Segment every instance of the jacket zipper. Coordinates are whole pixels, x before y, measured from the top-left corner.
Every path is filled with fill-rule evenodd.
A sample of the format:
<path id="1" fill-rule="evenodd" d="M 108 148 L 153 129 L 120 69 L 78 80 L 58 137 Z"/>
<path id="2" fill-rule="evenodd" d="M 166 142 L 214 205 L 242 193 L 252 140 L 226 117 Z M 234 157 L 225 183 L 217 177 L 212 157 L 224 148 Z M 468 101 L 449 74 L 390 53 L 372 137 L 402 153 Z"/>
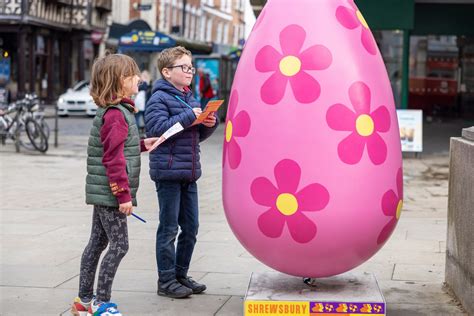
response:
<path id="1" fill-rule="evenodd" d="M 195 137 L 196 131 L 194 127 L 194 130 L 192 132 L 192 181 L 196 180 L 195 179 L 195 147 L 196 149 L 195 142 Z"/>
<path id="2" fill-rule="evenodd" d="M 171 169 L 171 167 L 173 159 L 173 148 L 175 143 L 173 141 L 170 145 L 170 151 L 169 155 L 170 155 L 168 163 L 168 169 Z"/>

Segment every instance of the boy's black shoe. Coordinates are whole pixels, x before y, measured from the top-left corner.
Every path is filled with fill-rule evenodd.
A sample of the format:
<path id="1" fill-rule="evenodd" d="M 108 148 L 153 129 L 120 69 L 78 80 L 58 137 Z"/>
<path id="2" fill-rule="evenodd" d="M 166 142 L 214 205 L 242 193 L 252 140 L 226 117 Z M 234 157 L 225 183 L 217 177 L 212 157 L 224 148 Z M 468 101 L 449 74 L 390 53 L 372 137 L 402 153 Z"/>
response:
<path id="1" fill-rule="evenodd" d="M 206 285 L 198 283 L 195 281 L 190 277 L 187 277 L 183 278 L 177 278 L 177 281 L 181 284 L 190 289 L 191 289 L 193 294 L 197 294 L 201 293 L 207 289 Z"/>
<path id="2" fill-rule="evenodd" d="M 158 289 L 157 293 L 158 295 L 167 297 L 172 298 L 184 298 L 188 297 L 193 294 L 193 291 L 189 288 L 183 285 L 175 279 L 173 279 L 165 283 L 158 281 Z"/>

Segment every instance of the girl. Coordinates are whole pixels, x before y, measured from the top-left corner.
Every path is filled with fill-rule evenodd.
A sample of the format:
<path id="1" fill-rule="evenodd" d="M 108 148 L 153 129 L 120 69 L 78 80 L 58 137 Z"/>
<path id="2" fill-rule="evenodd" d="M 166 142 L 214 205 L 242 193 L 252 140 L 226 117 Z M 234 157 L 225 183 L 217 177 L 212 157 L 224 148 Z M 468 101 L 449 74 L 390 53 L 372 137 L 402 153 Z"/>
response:
<path id="1" fill-rule="evenodd" d="M 127 216 L 131 214 L 136 203 L 136 193 L 139 185 L 140 163 L 140 152 L 149 149 L 159 138 L 151 138 L 140 140 L 134 115 L 136 109 L 130 97 L 138 92 L 139 70 L 133 59 L 125 55 L 117 54 L 107 54 L 94 62 L 91 77 L 91 95 L 99 108 L 93 122 L 88 143 L 87 154 L 86 203 L 93 205 L 92 228 L 89 242 L 84 251 L 81 260 L 79 288 L 79 296 L 74 300 L 71 310 L 72 314 L 78 316 L 92 315 L 121 316 L 116 304 L 110 302 L 113 279 L 121 260 L 128 250 Z M 109 247 L 100 265 L 96 296 L 93 295 L 94 279 L 100 256 L 107 246 Z"/>

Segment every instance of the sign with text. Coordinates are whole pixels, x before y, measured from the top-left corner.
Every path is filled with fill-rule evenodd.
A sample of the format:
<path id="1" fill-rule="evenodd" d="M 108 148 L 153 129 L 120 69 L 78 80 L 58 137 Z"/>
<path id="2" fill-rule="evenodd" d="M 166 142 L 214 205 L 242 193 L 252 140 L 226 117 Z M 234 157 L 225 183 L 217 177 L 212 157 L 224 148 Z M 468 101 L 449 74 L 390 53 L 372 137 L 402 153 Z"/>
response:
<path id="1" fill-rule="evenodd" d="M 176 41 L 172 38 L 165 34 L 159 32 L 147 31 L 135 31 L 128 33 L 121 36 L 119 42 L 119 51 L 160 51 L 166 48 L 172 47 L 176 45 Z"/>
<path id="2" fill-rule="evenodd" d="M 401 142 L 403 152 L 423 152 L 423 114 L 421 110 L 397 110 L 398 121 L 399 125 Z"/>
<path id="3" fill-rule="evenodd" d="M 341 302 L 323 301 L 319 302 L 307 301 L 252 301 L 246 300 L 244 307 L 244 316 L 293 316 L 297 315 L 306 316 L 334 316 L 338 315 L 355 316 L 362 316 L 375 315 L 382 316 L 386 315 L 386 309 L 385 302 Z"/>

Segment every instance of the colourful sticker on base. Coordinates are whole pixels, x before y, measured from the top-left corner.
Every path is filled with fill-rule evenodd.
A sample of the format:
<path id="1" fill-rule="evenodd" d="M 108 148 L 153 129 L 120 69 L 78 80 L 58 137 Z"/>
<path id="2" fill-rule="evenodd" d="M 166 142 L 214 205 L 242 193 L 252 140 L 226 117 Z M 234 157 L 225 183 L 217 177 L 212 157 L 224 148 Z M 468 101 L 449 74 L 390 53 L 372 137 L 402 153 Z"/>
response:
<path id="1" fill-rule="evenodd" d="M 305 302 L 283 301 L 245 301 L 244 314 L 246 316 L 289 316 L 287 315 L 315 316 L 319 315 L 330 316 L 344 315 L 349 316 L 385 315 L 385 303 L 353 303 L 331 302 Z"/>
<path id="2" fill-rule="evenodd" d="M 330 302 L 310 302 L 310 316 L 323 315 L 359 315 L 357 316 L 366 315 L 385 315 L 385 304 L 377 303 L 352 303 Z"/>
<path id="3" fill-rule="evenodd" d="M 310 302 L 279 301 L 245 301 L 245 310 L 244 314 L 247 316 L 288 316 L 293 315 L 310 316 Z"/>

